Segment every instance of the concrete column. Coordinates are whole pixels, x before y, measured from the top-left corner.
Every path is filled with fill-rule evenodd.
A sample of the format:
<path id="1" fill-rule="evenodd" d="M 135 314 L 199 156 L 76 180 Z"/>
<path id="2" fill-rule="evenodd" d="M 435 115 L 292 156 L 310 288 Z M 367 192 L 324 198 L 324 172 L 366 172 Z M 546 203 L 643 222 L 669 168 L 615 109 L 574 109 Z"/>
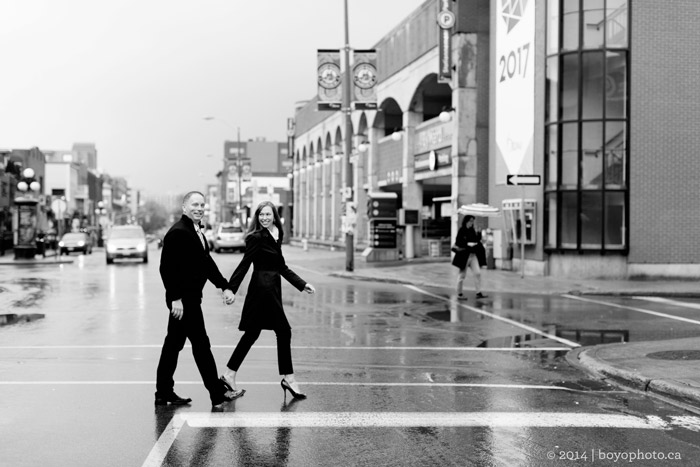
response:
<path id="1" fill-rule="evenodd" d="M 314 200 L 314 209 L 315 213 L 314 218 L 314 238 L 321 238 L 322 222 L 322 183 L 323 161 L 323 155 L 321 154 L 321 159 L 318 160 L 315 167 Z"/>
<path id="2" fill-rule="evenodd" d="M 300 230 L 299 232 L 300 224 L 300 215 L 299 206 L 301 205 L 300 200 L 300 181 L 301 175 L 299 170 L 293 170 L 293 195 L 292 204 L 294 211 L 292 219 L 293 228 L 293 232 L 296 237 L 300 236 Z"/>
<path id="3" fill-rule="evenodd" d="M 300 238 L 306 236 L 306 218 L 308 214 L 306 211 L 306 174 L 307 170 L 304 165 L 299 172 L 299 187 L 298 194 L 299 204 L 297 205 L 298 209 L 298 216 L 297 231 Z"/>
<path id="4" fill-rule="evenodd" d="M 324 156 L 321 167 L 321 182 L 320 191 L 321 213 L 321 232 L 320 234 L 322 239 L 327 239 L 328 229 L 328 221 L 330 214 L 327 201 L 328 199 L 328 158 L 324 150 Z"/>
<path id="5" fill-rule="evenodd" d="M 363 152 L 359 151 L 360 144 L 366 140 L 366 136 L 362 135 L 356 137 L 355 143 L 355 147 L 358 148 L 356 160 L 354 167 L 353 188 L 354 198 L 357 214 L 357 219 L 354 240 L 356 245 L 367 243 L 367 229 L 360 213 L 360 207 L 366 205 L 367 195 L 363 185 L 366 183 L 365 170 L 368 151 Z"/>
<path id="6" fill-rule="evenodd" d="M 411 111 L 406 111 L 403 115 L 403 124 L 404 132 L 403 136 L 402 191 L 402 208 L 407 209 L 416 209 L 420 211 L 423 203 L 423 186 L 414 179 L 415 126 L 421 122 L 421 115 Z M 406 226 L 404 243 L 404 251 L 406 259 L 410 259 L 420 255 L 420 250 L 421 239 L 420 226 Z"/>
<path id="7" fill-rule="evenodd" d="M 314 164 L 310 160 L 307 166 L 306 171 L 305 210 L 306 214 L 305 219 L 305 237 L 309 238 L 312 234 L 311 229 L 311 218 L 313 213 L 311 207 L 311 195 L 312 191 L 313 176 Z"/>
<path id="8" fill-rule="evenodd" d="M 459 217 L 456 211 L 461 205 L 479 202 L 487 202 L 487 199 L 479 199 L 477 176 L 477 170 L 485 172 L 488 181 L 488 156 L 483 167 L 479 167 L 478 160 L 478 135 L 484 136 L 484 132 L 479 133 L 479 122 L 478 93 L 476 76 L 478 71 L 476 62 L 477 46 L 477 36 L 473 34 L 461 34 L 455 36 L 455 44 L 452 46 L 471 53 L 462 53 L 462 58 L 458 65 L 458 75 L 456 81 L 458 86 L 453 85 L 452 100 L 455 110 L 452 115 L 453 131 L 452 156 L 452 206 L 451 231 L 453 242 L 459 228 Z M 477 229 L 482 228 L 477 224 Z M 485 146 L 489 143 L 484 141 Z"/>
<path id="9" fill-rule="evenodd" d="M 334 154 L 330 163 L 330 177 L 331 181 L 330 192 L 330 205 L 331 211 L 330 215 L 331 219 L 330 230 L 330 240 L 336 240 L 338 233 L 338 227 L 336 220 L 340 215 L 338 208 L 339 204 L 340 192 L 339 177 L 337 173 L 340 169 L 339 165 L 342 163 L 342 155 Z"/>

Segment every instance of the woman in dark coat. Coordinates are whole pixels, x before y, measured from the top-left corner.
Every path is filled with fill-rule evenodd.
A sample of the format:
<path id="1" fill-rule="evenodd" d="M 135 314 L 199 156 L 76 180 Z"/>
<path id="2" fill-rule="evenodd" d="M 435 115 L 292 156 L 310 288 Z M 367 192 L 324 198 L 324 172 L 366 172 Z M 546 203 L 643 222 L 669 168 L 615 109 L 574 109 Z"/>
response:
<path id="1" fill-rule="evenodd" d="M 481 234 L 476 232 L 474 228 L 474 223 L 475 217 L 471 215 L 466 215 L 463 219 L 462 224 L 458 232 L 453 251 L 456 253 L 451 263 L 459 269 L 459 273 L 457 283 L 457 291 L 458 299 L 465 300 L 466 298 L 463 293 L 463 283 L 466 277 L 467 268 L 472 269 L 474 277 L 476 294 L 476 298 L 487 298 L 481 291 L 481 278 L 480 267 L 486 264 L 485 250 L 481 241 Z"/>
<path id="2" fill-rule="evenodd" d="M 285 393 L 288 389 L 295 398 L 305 398 L 295 380 L 291 355 L 291 328 L 283 309 L 281 293 L 281 277 L 283 277 L 297 289 L 311 294 L 315 293 L 314 287 L 302 279 L 286 265 L 281 249 L 283 234 L 280 218 L 276 208 L 271 202 L 265 201 L 258 206 L 252 219 L 246 238 L 246 249 L 243 259 L 230 278 L 229 287 L 235 294 L 249 269 L 252 262 L 254 267 L 243 308 L 239 329 L 244 332 L 227 365 L 227 369 L 220 379 L 233 391 L 238 393 L 235 381 L 236 373 L 248 352 L 263 330 L 272 330 L 276 333 L 279 374 L 283 376 L 281 385 Z"/>

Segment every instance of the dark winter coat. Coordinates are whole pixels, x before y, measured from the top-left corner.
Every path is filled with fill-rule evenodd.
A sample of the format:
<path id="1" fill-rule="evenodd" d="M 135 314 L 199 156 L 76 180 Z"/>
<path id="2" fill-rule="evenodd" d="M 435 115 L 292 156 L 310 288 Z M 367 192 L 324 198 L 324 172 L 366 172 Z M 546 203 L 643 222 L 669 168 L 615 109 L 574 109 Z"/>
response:
<path id="1" fill-rule="evenodd" d="M 286 264 L 281 249 L 281 242 L 275 240 L 266 228 L 246 236 L 246 247 L 243 259 L 232 275 L 229 281 L 229 288 L 236 294 L 252 262 L 254 266 L 242 312 L 239 330 L 265 329 L 270 330 L 286 328 L 291 328 L 283 309 L 281 291 L 281 276 L 300 291 L 304 290 L 306 282 L 293 272 Z"/>
<path id="2" fill-rule="evenodd" d="M 477 233 L 473 227 L 468 229 L 465 227 L 461 227 L 458 232 L 457 237 L 455 241 L 455 245 L 458 249 L 452 261 L 452 265 L 453 265 L 461 270 L 465 268 L 470 254 L 475 254 L 477 258 L 480 267 L 486 266 L 486 258 L 485 249 L 481 241 L 481 233 Z M 468 243 L 473 243 L 474 241 L 478 244 L 473 247 L 468 246 Z"/>
<path id="3" fill-rule="evenodd" d="M 166 304 L 170 310 L 172 301 L 183 299 L 197 299 L 201 300 L 203 287 L 208 279 L 219 289 L 228 289 L 228 283 L 209 254 L 209 249 L 206 241 L 202 244 L 199 236 L 195 230 L 193 222 L 189 217 L 183 215 L 180 220 L 173 225 L 164 237 L 160 263 L 160 273 L 166 292 Z"/>

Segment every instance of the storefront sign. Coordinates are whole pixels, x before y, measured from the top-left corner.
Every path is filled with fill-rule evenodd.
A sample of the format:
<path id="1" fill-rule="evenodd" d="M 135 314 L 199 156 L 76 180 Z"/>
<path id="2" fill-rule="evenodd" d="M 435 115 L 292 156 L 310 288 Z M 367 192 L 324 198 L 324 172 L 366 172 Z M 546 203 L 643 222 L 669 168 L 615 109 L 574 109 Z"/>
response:
<path id="1" fill-rule="evenodd" d="M 414 154 L 420 154 L 429 152 L 431 150 L 436 150 L 452 146 L 452 138 L 453 122 L 439 122 L 426 127 L 416 129 L 415 136 Z"/>
<path id="2" fill-rule="evenodd" d="M 317 74 L 318 90 L 318 101 L 317 106 L 318 110 L 340 110 L 342 102 L 342 77 L 340 65 L 340 50 L 319 49 L 317 52 L 318 76 Z"/>
<path id="3" fill-rule="evenodd" d="M 430 152 L 418 155 L 414 157 L 414 171 L 418 172 L 435 171 L 451 165 L 451 157 L 448 152 L 431 150 Z"/>
<path id="4" fill-rule="evenodd" d="M 496 159 L 495 178 L 499 184 L 505 183 L 508 174 L 532 174 L 534 170 L 533 165 L 535 81 L 534 77 L 535 51 L 534 47 L 535 31 L 535 0 L 492 0 L 492 4 L 497 8 L 496 37 L 496 72 L 494 78 L 496 123 L 495 127 Z"/>

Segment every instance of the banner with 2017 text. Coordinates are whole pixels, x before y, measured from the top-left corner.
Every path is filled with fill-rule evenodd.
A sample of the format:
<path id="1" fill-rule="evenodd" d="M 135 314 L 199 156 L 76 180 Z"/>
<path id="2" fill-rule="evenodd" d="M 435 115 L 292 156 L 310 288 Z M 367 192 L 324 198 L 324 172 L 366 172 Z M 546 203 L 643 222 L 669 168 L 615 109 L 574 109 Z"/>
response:
<path id="1" fill-rule="evenodd" d="M 532 174 L 534 169 L 534 144 L 535 62 L 535 0 L 491 0 L 497 12 L 495 72 L 494 80 L 495 102 L 496 182 L 504 185 L 508 174 Z"/>

